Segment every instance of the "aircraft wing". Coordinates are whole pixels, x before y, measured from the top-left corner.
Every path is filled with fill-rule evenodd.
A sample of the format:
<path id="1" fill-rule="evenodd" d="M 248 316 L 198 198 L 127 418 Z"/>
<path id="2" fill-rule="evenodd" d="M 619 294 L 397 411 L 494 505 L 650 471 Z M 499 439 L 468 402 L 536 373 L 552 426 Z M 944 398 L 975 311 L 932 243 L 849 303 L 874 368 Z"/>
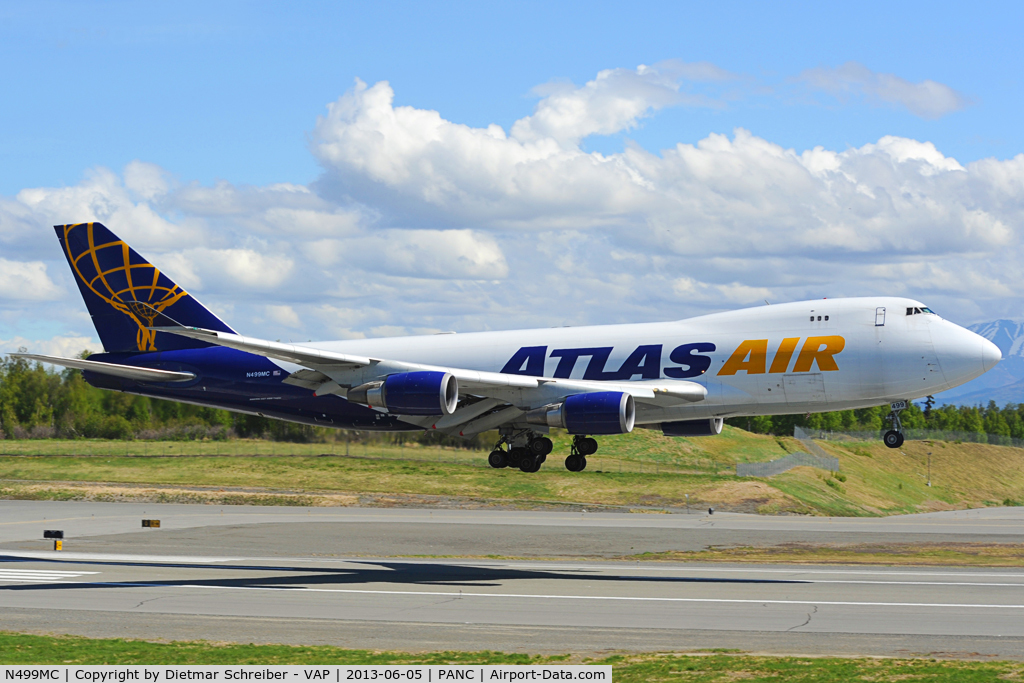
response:
<path id="1" fill-rule="evenodd" d="M 326 366 L 331 368 L 369 366 L 377 360 L 366 357 L 348 354 L 340 354 L 308 347 L 269 341 L 223 332 L 191 327 L 174 327 L 153 327 L 148 329 L 158 332 L 168 333 L 199 340 L 212 344 L 245 351 L 253 354 L 306 366 L 315 369 Z"/>
<path id="2" fill-rule="evenodd" d="M 518 412 L 552 403 L 574 394 L 602 391 L 618 391 L 629 394 L 638 402 L 664 406 L 705 400 L 707 389 L 699 383 L 680 380 L 617 382 L 538 377 L 414 363 L 390 359 L 374 358 L 252 338 L 230 333 L 187 327 L 158 327 L 153 329 L 300 365 L 308 369 L 295 372 L 284 381 L 312 389 L 319 394 L 328 393 L 346 394 L 345 388 L 400 372 L 435 371 L 451 373 L 458 381 L 460 393 L 496 400 L 496 405 L 508 405 Z"/>

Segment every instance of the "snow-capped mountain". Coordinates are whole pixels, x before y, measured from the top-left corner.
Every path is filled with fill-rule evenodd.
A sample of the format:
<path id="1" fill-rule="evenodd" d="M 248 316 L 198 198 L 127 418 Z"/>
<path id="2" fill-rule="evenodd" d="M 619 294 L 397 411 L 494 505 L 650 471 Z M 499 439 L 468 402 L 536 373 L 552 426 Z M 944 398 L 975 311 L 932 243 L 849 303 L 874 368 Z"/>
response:
<path id="1" fill-rule="evenodd" d="M 977 379 L 935 396 L 939 404 L 947 403 L 967 405 L 979 404 L 986 405 L 991 399 L 1001 406 L 1007 403 L 1024 403 L 1024 323 L 1010 320 L 998 320 L 967 326 L 971 330 L 995 343 L 1003 353 L 1003 360 L 994 368 Z"/>

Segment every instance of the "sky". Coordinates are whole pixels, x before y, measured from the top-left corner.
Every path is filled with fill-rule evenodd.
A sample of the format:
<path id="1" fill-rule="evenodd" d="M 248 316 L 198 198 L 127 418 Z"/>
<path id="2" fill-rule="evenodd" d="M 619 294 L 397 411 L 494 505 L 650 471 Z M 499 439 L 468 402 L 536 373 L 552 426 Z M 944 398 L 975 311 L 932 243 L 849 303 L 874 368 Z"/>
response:
<path id="1" fill-rule="evenodd" d="M 0 2 L 0 349 L 69 354 L 101 348 L 51 228 L 56 224 L 100 220 L 243 334 L 295 341 L 679 319 L 720 310 L 813 298 L 885 294 L 911 296 L 960 324 L 1023 316 L 1024 129 L 1021 125 L 1024 7 L 1017 3 L 757 3 L 753 2 L 507 3 L 12 2 Z"/>

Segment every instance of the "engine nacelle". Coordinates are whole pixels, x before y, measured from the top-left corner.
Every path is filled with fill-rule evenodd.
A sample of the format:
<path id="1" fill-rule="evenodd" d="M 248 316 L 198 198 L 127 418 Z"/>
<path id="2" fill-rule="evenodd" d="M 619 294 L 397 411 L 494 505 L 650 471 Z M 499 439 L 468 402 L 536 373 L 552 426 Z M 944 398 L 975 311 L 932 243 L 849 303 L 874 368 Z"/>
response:
<path id="1" fill-rule="evenodd" d="M 631 395 L 621 392 L 594 392 L 573 395 L 566 398 L 563 403 L 544 407 L 527 413 L 526 419 L 528 423 L 552 427 L 565 428 L 569 433 L 594 435 L 627 433 L 632 431 L 635 421 L 635 405 Z"/>
<path id="2" fill-rule="evenodd" d="M 664 422 L 660 425 L 664 435 L 672 437 L 687 437 L 720 435 L 723 429 L 723 418 L 711 418 L 707 419 L 669 422 Z"/>
<path id="3" fill-rule="evenodd" d="M 459 393 L 457 380 L 451 373 L 435 371 L 418 371 L 390 375 L 383 381 L 372 382 L 355 387 L 347 392 L 347 400 L 400 415 L 440 416 L 452 414 L 456 409 Z"/>

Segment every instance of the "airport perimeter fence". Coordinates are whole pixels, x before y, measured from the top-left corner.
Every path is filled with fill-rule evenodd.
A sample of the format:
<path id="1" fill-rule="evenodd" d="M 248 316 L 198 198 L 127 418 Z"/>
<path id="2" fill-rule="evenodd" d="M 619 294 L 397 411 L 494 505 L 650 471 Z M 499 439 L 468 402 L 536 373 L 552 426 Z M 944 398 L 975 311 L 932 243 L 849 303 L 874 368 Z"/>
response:
<path id="1" fill-rule="evenodd" d="M 903 433 L 906 440 L 924 441 L 938 441 L 976 443 L 1024 448 L 1024 439 L 1016 439 L 1009 436 L 974 432 L 949 431 L 921 429 L 904 429 Z M 885 430 L 873 431 L 841 431 L 802 429 L 796 427 L 794 431 L 799 430 L 805 434 L 804 438 L 831 441 L 880 441 Z M 797 439 L 802 438 L 794 433 Z"/>
<path id="2" fill-rule="evenodd" d="M 776 475 L 798 466 L 809 466 L 836 472 L 840 470 L 838 459 L 829 455 L 814 440 L 819 440 L 839 442 L 868 441 L 876 441 L 882 438 L 883 431 L 844 431 L 810 430 L 795 426 L 793 435 L 811 453 L 797 452 L 780 459 L 767 462 L 737 463 L 736 468 L 737 476 L 767 477 Z M 960 442 L 989 444 L 1024 448 L 1024 439 L 1015 439 L 1008 436 L 970 432 L 911 429 L 903 431 L 907 440 Z"/>
<path id="3" fill-rule="evenodd" d="M 784 472 L 798 466 L 809 466 L 834 472 L 839 472 L 839 463 L 838 458 L 828 456 L 824 457 L 798 452 L 776 460 L 765 462 L 737 463 L 736 468 L 736 475 L 742 477 L 770 477 Z"/>

